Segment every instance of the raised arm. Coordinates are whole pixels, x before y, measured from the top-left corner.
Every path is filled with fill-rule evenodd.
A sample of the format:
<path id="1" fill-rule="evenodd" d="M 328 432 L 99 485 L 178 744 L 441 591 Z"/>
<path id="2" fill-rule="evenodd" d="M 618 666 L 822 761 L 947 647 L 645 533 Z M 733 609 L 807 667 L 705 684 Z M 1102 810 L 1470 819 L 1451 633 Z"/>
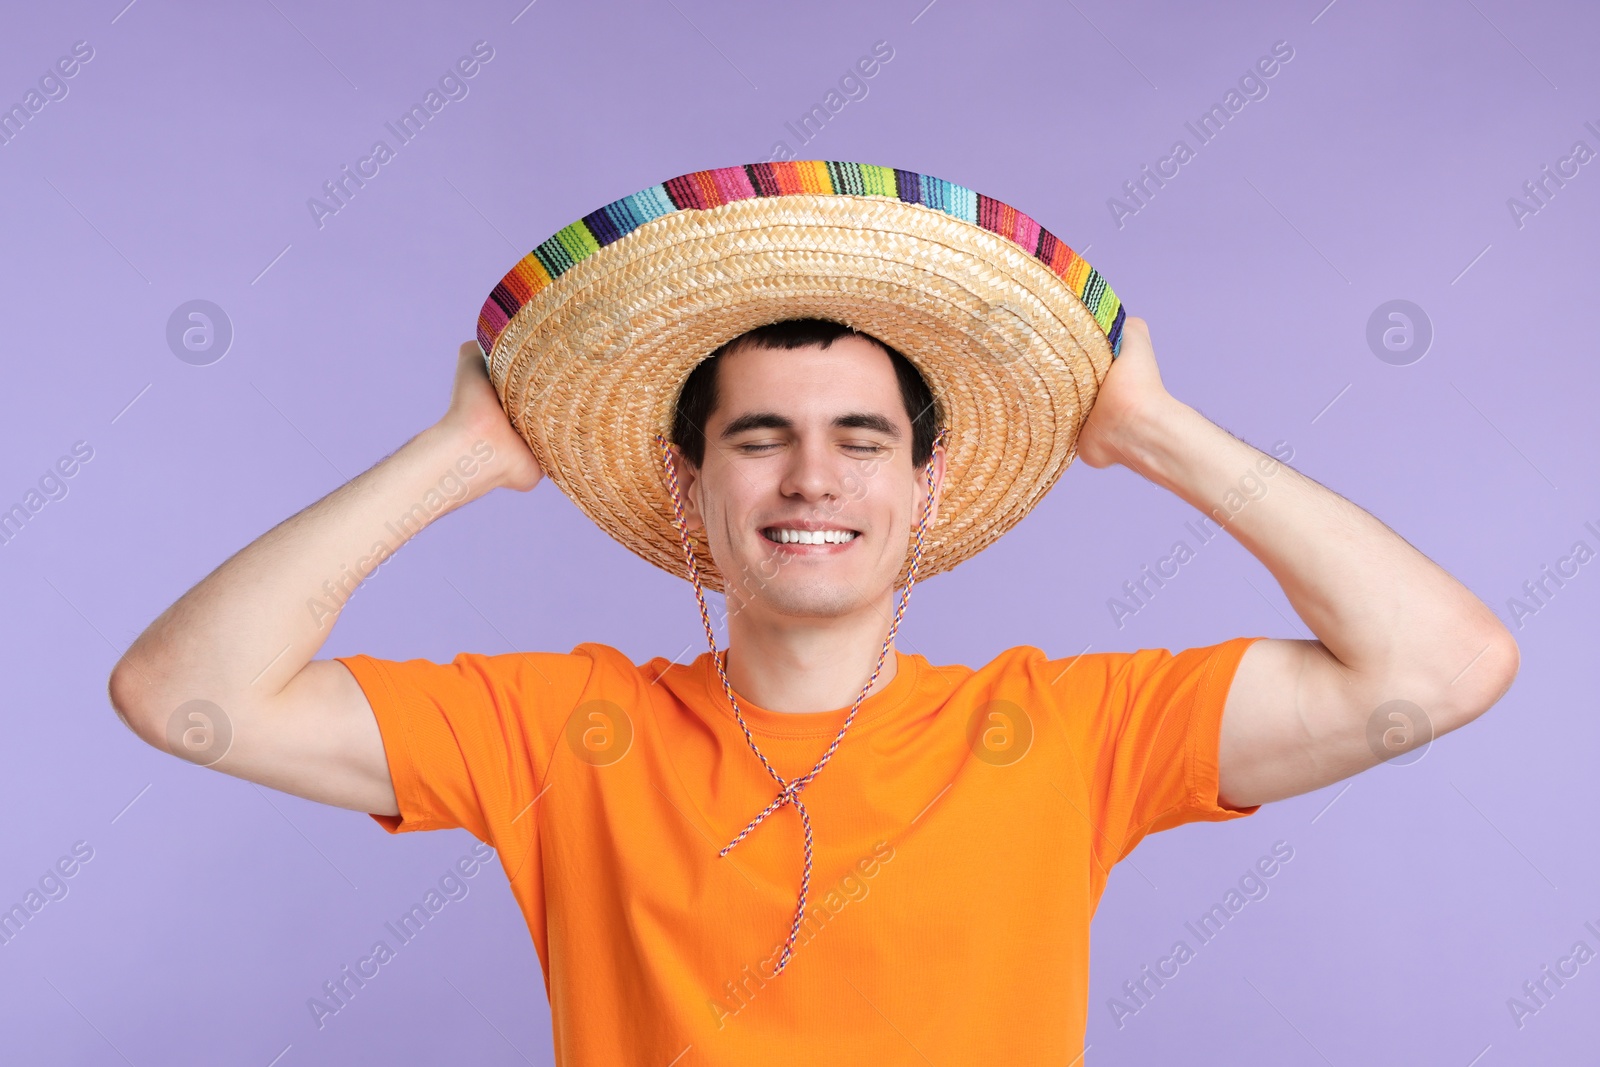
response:
<path id="1" fill-rule="evenodd" d="M 1283 799 L 1328 785 L 1473 720 L 1494 704 L 1512 684 L 1520 657 L 1513 635 L 1478 597 L 1379 520 L 1325 487 L 1237 439 L 1164 391 L 1144 320 L 1128 318 L 1122 347 L 1080 438 L 1080 457 L 1095 468 L 1120 463 L 1177 494 L 1219 523 L 1266 566 L 1317 640 L 1260 640 L 1241 659 L 1224 708 L 1219 750 L 1220 800 L 1232 808 Z"/>
<path id="2" fill-rule="evenodd" d="M 125 723 L 147 743 L 217 770 L 320 802 L 379 815 L 398 812 L 377 722 L 360 686 L 344 666 L 333 660 L 314 660 L 356 585 L 431 521 L 501 486 L 528 491 L 543 477 L 541 469 L 502 411 L 474 340 L 460 349 L 450 405 L 444 417 L 366 472 L 274 527 L 220 565 L 151 623 L 121 658 L 109 678 L 110 701 Z"/>

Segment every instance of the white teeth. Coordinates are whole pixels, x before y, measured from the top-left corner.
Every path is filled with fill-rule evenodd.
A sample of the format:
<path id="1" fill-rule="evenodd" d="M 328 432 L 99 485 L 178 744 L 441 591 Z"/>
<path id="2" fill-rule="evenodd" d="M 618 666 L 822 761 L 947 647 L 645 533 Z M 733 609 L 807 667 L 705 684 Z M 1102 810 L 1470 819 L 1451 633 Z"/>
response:
<path id="1" fill-rule="evenodd" d="M 817 544 L 849 542 L 857 536 L 854 531 L 838 530 L 806 531 L 781 528 L 774 528 L 770 533 L 769 539 L 782 543 Z"/>

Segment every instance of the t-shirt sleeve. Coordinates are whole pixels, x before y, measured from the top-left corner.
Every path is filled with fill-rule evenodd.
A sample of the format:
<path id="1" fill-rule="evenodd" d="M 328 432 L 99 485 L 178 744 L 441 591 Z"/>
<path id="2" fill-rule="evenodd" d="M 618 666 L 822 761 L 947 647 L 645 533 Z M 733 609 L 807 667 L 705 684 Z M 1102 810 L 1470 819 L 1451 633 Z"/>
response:
<path id="1" fill-rule="evenodd" d="M 353 673 L 371 705 L 379 727 L 399 809 L 398 816 L 371 815 L 389 833 L 462 827 L 499 851 L 508 840 L 531 841 L 536 820 L 530 810 L 543 787 L 555 743 L 596 667 L 594 659 L 576 650 L 570 654 L 525 652 L 497 655 L 460 652 L 449 664 L 420 659 L 397 661 L 358 655 L 335 658 Z"/>
<path id="2" fill-rule="evenodd" d="M 1174 654 L 1166 649 L 1080 655 L 1046 663 L 1051 689 L 1067 730 L 1070 747 L 1088 792 L 1089 818 L 1094 829 L 1094 848 L 1105 871 L 1129 853 L 1148 834 L 1194 821 L 1222 821 L 1252 815 L 1260 805 L 1232 809 L 1220 803 L 1218 758 L 1221 721 L 1228 692 L 1242 656 L 1259 637 L 1239 637 L 1214 645 L 1186 649 Z"/>

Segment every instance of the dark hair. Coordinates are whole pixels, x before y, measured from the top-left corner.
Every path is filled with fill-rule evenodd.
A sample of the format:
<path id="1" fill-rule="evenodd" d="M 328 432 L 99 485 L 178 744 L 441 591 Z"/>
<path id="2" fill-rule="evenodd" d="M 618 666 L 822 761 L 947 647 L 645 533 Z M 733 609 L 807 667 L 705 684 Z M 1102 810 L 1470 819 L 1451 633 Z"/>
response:
<path id="1" fill-rule="evenodd" d="M 788 350 L 817 345 L 825 349 L 840 337 L 855 336 L 876 344 L 886 352 L 893 364 L 905 410 L 912 426 L 912 465 L 919 468 L 930 457 L 938 423 L 933 396 L 923 376 L 903 354 L 876 338 L 838 322 L 817 318 L 795 318 L 755 328 L 723 344 L 690 372 L 679 395 L 673 421 L 672 438 L 696 469 L 703 465 L 706 443 L 704 429 L 717 403 L 717 370 L 721 357 L 741 345 Z"/>

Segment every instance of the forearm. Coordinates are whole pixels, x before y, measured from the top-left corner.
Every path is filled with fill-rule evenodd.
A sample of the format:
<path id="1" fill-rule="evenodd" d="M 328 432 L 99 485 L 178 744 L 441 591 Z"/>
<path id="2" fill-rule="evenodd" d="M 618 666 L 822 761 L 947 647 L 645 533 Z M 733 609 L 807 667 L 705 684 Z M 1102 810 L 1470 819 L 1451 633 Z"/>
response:
<path id="1" fill-rule="evenodd" d="M 125 699 L 135 706 L 173 707 L 198 695 L 219 702 L 271 698 L 316 655 L 359 582 L 433 520 L 485 493 L 495 484 L 495 448 L 485 439 L 436 426 L 422 432 L 372 468 L 281 523 L 229 558 L 153 621 L 128 650 L 119 669 Z"/>
<path id="2" fill-rule="evenodd" d="M 1458 581 L 1366 511 L 1218 427 L 1194 409 L 1165 396 L 1118 441 L 1124 464 L 1183 498 L 1225 528 L 1271 572 L 1299 616 L 1341 665 L 1366 678 L 1408 682 L 1434 690 L 1449 685 L 1504 628 L 1488 607 Z"/>

